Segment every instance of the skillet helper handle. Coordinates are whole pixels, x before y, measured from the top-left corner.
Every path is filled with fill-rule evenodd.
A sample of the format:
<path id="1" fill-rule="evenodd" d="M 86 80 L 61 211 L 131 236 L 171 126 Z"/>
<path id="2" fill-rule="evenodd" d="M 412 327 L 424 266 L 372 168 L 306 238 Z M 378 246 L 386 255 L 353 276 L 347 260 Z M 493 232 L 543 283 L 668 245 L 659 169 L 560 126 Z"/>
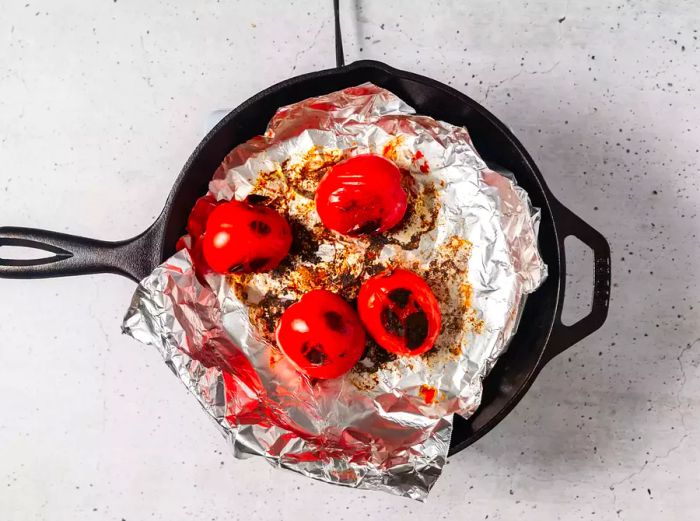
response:
<path id="1" fill-rule="evenodd" d="M 111 242 L 97 240 L 55 232 L 29 228 L 13 227 L 0 227 L 0 278 L 30 279 L 101 273 L 117 273 L 137 281 L 144 277 L 158 264 L 157 260 L 158 256 L 149 240 L 152 227 L 137 237 L 125 241 Z M 44 251 L 50 254 L 44 257 L 31 259 L 13 259 L 3 258 L 2 246 L 15 246 Z"/>
<path id="2" fill-rule="evenodd" d="M 611 262 L 610 247 L 604 236 L 597 231 L 559 202 L 555 200 L 552 206 L 555 221 L 562 232 L 558 238 L 560 251 L 562 252 L 561 264 L 563 273 L 561 291 L 565 292 L 566 278 L 565 239 L 569 236 L 574 236 L 590 247 L 594 255 L 594 288 L 591 309 L 588 315 L 571 325 L 566 325 L 561 322 L 562 307 L 558 310 L 547 350 L 544 355 L 548 361 L 601 327 L 607 318 L 609 305 L 611 278 Z"/>

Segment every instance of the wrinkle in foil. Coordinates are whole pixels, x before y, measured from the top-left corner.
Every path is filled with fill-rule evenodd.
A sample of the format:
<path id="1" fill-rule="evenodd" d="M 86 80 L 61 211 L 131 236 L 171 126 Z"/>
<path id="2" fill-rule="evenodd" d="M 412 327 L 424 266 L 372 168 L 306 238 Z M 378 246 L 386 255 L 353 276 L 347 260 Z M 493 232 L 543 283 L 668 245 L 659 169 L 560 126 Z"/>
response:
<path id="1" fill-rule="evenodd" d="M 243 199 L 251 192 L 260 173 L 272 171 L 285 162 L 295 162 L 315 147 L 350 155 L 391 150 L 394 162 L 411 173 L 418 185 L 440 187 L 435 191 L 439 210 L 435 228 L 423 234 L 415 247 L 385 246 L 379 260 L 405 262 L 429 275 L 432 263 L 458 239 L 470 245 L 469 256 L 463 258 L 470 295 L 471 319 L 481 327 L 452 332 L 457 345 L 456 355 L 427 364 L 417 357 L 397 360 L 378 370 L 372 388 L 359 389 L 348 376 L 326 382 L 312 382 L 295 371 L 285 359 L 271 367 L 269 342 L 259 335 L 249 318 L 246 302 L 241 301 L 223 276 L 208 274 L 205 281 L 198 280 L 188 250 L 180 250 L 139 284 L 123 323 L 123 330 L 141 342 L 158 347 L 166 363 L 213 418 L 232 447 L 236 457 L 263 456 L 270 464 L 335 484 L 377 490 L 424 500 L 442 471 L 449 450 L 453 412 L 469 417 L 481 402 L 482 380 L 513 337 L 526 295 L 536 289 L 546 277 L 546 268 L 538 252 L 537 237 L 540 215 L 509 173 L 490 169 L 476 152 L 466 129 L 414 114 L 414 110 L 393 94 L 370 83 L 282 107 L 272 119 L 266 133 L 234 148 L 213 176 L 209 192 L 218 200 Z M 425 384 L 440 398 L 429 404 L 419 392 Z M 333 244 L 320 244 L 318 258 L 329 258 Z"/>

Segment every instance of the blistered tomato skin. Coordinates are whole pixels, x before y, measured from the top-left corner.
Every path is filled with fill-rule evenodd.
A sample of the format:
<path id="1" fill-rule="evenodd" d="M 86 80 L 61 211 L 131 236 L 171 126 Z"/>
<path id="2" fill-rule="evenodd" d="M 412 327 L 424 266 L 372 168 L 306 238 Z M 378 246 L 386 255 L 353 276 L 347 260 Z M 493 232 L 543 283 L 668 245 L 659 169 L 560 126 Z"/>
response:
<path id="1" fill-rule="evenodd" d="M 388 351 L 401 356 L 413 356 L 421 354 L 432 348 L 439 335 L 441 324 L 441 315 L 438 302 L 429 285 L 418 275 L 410 271 L 402 269 L 392 269 L 372 277 L 363 283 L 358 296 L 358 310 L 362 321 L 369 333 L 379 345 Z"/>
<path id="2" fill-rule="evenodd" d="M 352 157 L 333 166 L 324 176 L 318 186 L 315 198 L 317 212 L 325 226 L 342 234 L 353 236 L 379 232 L 386 232 L 401 222 L 407 209 L 407 196 L 401 184 L 401 173 L 395 164 L 381 156 L 372 154 L 365 154 Z"/>
<path id="3" fill-rule="evenodd" d="M 292 234 L 288 223 L 284 217 L 271 208 L 242 201 L 231 201 L 217 206 L 209 215 L 203 240 L 203 252 L 205 260 L 212 270 L 221 274 L 236 273 L 264 272 L 274 269 L 287 255 L 292 242 Z"/>
<path id="4" fill-rule="evenodd" d="M 298 369 L 309 377 L 319 379 L 330 379 L 339 377 L 348 372 L 361 359 L 365 346 L 365 330 L 355 310 L 341 297 L 327 290 L 315 290 L 306 294 L 297 302 L 286 309 L 279 321 L 276 331 L 276 339 L 279 348 Z"/>

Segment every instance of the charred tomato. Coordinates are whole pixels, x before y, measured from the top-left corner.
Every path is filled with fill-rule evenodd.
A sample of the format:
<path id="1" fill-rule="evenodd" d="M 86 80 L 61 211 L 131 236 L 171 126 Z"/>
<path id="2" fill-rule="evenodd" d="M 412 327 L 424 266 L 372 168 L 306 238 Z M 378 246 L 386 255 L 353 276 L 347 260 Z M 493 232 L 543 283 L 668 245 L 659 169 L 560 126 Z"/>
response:
<path id="1" fill-rule="evenodd" d="M 207 220 L 212 211 L 221 203 L 217 202 L 214 196 L 208 194 L 197 200 L 188 218 L 186 229 L 188 234 L 181 237 L 176 244 L 176 251 L 187 249 L 190 253 L 196 274 L 200 281 L 204 281 L 203 276 L 206 272 L 210 271 L 204 258 L 202 251 L 202 241 L 204 234 Z"/>
<path id="2" fill-rule="evenodd" d="M 358 297 L 358 309 L 361 319 L 367 330 L 377 343 L 388 351 L 403 356 L 412 356 L 421 354 L 432 348 L 439 334 L 441 326 L 441 315 L 438 302 L 429 285 L 419 275 L 404 269 L 393 269 L 384 272 L 370 278 L 362 284 Z"/>
<path id="3" fill-rule="evenodd" d="M 187 225 L 187 231 L 194 241 L 197 241 L 201 239 L 205 232 L 207 220 L 216 207 L 223 203 L 217 201 L 213 195 L 208 194 L 197 200 L 188 218 Z"/>
<path id="4" fill-rule="evenodd" d="M 321 220 L 326 227 L 345 235 L 360 235 L 375 232 L 384 232 L 394 227 L 402 220 L 407 208 L 407 196 L 401 184 L 401 173 L 395 164 L 382 156 L 371 154 L 365 154 L 352 157 L 333 166 L 324 176 L 318 185 L 315 197 L 316 208 Z"/>
<path id="5" fill-rule="evenodd" d="M 217 273 L 262 272 L 273 270 L 286 257 L 292 242 L 292 235 L 289 224 L 284 217 L 271 208 L 242 201 L 231 201 L 217 206 L 209 215 L 203 240 L 203 254 L 208 265 Z"/>
<path id="6" fill-rule="evenodd" d="M 315 290 L 306 294 L 297 302 L 286 309 L 279 321 L 276 331 L 276 338 L 279 348 L 300 371 L 312 378 L 329 379 L 338 377 L 349 371 L 362 356 L 365 345 L 365 332 L 361 322 L 353 308 L 341 297 L 327 290 Z"/>

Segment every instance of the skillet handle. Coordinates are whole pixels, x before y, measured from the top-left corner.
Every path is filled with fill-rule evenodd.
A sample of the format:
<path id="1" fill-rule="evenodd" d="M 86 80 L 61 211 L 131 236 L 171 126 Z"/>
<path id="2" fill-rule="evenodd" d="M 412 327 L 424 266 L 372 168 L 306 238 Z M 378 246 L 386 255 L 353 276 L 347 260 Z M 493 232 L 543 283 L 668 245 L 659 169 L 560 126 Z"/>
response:
<path id="1" fill-rule="evenodd" d="M 562 232 L 558 238 L 561 255 L 562 274 L 561 291 L 565 294 L 566 278 L 565 240 L 569 236 L 574 236 L 590 247 L 594 255 L 594 287 L 591 310 L 589 314 L 573 324 L 568 326 L 561 322 L 562 306 L 558 309 L 549 343 L 544 355 L 546 361 L 548 361 L 601 327 L 607 318 L 609 304 L 611 277 L 611 260 L 609 244 L 601 234 L 564 206 L 554 199 L 552 206 L 555 221 Z"/>
<path id="2" fill-rule="evenodd" d="M 10 227 L 0 227 L 0 278 L 9 278 L 20 279 L 58 277 L 84 274 L 105 273 L 116 273 L 138 281 L 145 277 L 159 263 L 160 247 L 157 239 L 159 219 L 156 223 L 143 233 L 129 240 L 114 242 L 102 241 L 60 233 L 30 228 Z M 33 259 L 3 259 L 2 246 L 16 246 L 45 251 L 54 255 Z"/>

